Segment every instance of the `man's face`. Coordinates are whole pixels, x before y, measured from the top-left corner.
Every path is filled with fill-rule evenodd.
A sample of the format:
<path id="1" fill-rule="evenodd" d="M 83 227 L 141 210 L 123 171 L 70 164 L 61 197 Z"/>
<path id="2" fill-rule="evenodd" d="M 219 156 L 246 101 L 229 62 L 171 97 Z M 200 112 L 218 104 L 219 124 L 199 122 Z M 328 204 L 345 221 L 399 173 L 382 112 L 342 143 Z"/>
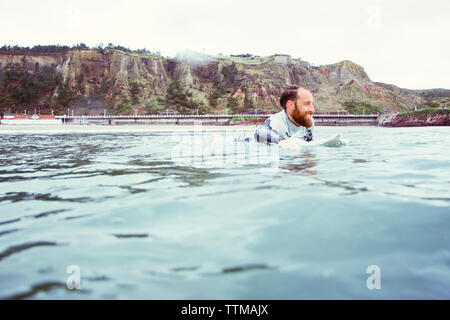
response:
<path id="1" fill-rule="evenodd" d="M 290 118 L 295 124 L 300 125 L 307 127 L 312 127 L 312 122 L 311 115 L 315 113 L 313 97 L 311 92 L 303 88 L 299 88 L 297 92 L 297 97 L 296 101 L 289 100 L 286 106 L 287 106 L 286 110 Z"/>

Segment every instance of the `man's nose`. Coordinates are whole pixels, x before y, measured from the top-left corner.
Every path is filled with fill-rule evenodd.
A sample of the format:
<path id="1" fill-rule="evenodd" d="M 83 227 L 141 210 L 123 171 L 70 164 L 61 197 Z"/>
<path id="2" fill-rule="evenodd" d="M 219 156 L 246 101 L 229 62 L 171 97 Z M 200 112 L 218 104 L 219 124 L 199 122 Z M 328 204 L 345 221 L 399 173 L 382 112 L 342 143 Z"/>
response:
<path id="1" fill-rule="evenodd" d="M 313 115 L 315 112 L 315 108 L 313 104 L 312 103 L 310 107 L 310 111 Z"/>

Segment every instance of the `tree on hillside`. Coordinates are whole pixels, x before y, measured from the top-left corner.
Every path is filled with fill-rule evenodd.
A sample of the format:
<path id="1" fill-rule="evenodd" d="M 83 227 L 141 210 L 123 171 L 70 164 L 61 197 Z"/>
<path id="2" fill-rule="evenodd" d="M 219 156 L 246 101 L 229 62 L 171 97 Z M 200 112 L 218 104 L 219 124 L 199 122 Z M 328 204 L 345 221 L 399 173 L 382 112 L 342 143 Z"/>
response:
<path id="1" fill-rule="evenodd" d="M 81 43 L 78 44 L 73 46 L 72 48 L 77 49 L 89 49 L 89 47 L 85 44 L 81 42 Z"/>
<path id="2" fill-rule="evenodd" d="M 62 105 L 63 107 L 68 108 L 75 97 L 75 93 L 71 89 L 68 81 L 64 81 L 66 82 L 64 84 L 59 86 L 58 88 L 57 95 L 58 95 L 57 100 L 58 104 Z"/>
<path id="3" fill-rule="evenodd" d="M 134 81 L 130 84 L 131 101 L 133 105 L 135 105 L 139 104 L 139 98 L 141 90 L 139 83 L 138 83 Z"/>
<path id="4" fill-rule="evenodd" d="M 175 105 L 178 112 L 188 114 L 194 112 L 199 105 L 199 102 L 189 98 L 188 97 L 193 95 L 188 91 L 177 81 L 173 81 L 169 86 L 167 93 L 167 103 L 170 105 Z"/>
<path id="5" fill-rule="evenodd" d="M 234 87 L 236 84 L 238 72 L 237 68 L 235 63 L 234 62 L 229 66 L 227 66 L 223 68 L 222 72 L 224 76 L 224 81 L 226 86 L 230 86 Z"/>
<path id="6" fill-rule="evenodd" d="M 249 110 L 254 108 L 254 102 L 252 98 L 250 92 L 246 91 L 245 92 L 244 101 L 243 106 L 245 110 Z"/>
<path id="7" fill-rule="evenodd" d="M 227 100 L 227 108 L 231 109 L 234 112 L 238 111 L 240 108 L 239 100 L 236 98 L 232 96 L 230 96 Z"/>

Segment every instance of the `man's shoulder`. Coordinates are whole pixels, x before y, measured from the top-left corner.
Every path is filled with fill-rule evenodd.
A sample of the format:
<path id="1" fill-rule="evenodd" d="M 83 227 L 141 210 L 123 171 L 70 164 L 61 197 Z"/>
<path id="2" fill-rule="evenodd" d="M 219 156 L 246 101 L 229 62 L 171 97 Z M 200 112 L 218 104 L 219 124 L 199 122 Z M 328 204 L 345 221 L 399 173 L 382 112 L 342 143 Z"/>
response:
<path id="1" fill-rule="evenodd" d="M 266 121 L 272 124 L 277 127 L 282 126 L 280 125 L 285 125 L 285 120 L 286 118 L 284 110 L 281 111 L 270 116 Z"/>
<path id="2" fill-rule="evenodd" d="M 286 111 L 282 110 L 281 111 L 271 115 L 268 119 L 283 119 L 285 116 L 285 112 Z"/>

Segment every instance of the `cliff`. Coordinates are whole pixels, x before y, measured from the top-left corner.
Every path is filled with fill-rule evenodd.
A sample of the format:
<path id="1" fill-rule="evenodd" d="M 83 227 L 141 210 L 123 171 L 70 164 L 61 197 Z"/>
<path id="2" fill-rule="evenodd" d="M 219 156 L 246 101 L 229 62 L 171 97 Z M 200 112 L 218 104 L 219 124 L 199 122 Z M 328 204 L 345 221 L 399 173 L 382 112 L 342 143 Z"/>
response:
<path id="1" fill-rule="evenodd" d="M 310 88 L 314 93 L 317 112 L 344 110 L 354 113 L 374 113 L 386 110 L 393 113 L 412 109 L 414 105 L 426 105 L 440 107 L 448 105 L 450 100 L 450 90 L 406 90 L 392 85 L 372 82 L 362 67 L 350 60 L 317 67 L 299 59 L 294 59 L 287 55 L 277 55 L 265 57 L 238 57 L 212 56 L 191 52 L 186 52 L 174 58 L 167 58 L 157 55 L 113 50 L 71 49 L 58 54 L 0 52 L 0 112 L 21 112 L 37 108 L 43 113 L 53 109 L 58 114 L 66 113 L 69 107 L 77 114 L 100 114 L 105 108 L 110 113 L 154 113 L 167 111 L 182 113 L 229 112 L 242 112 L 246 111 L 271 112 L 280 110 L 278 99 L 285 86 L 296 84 Z"/>

